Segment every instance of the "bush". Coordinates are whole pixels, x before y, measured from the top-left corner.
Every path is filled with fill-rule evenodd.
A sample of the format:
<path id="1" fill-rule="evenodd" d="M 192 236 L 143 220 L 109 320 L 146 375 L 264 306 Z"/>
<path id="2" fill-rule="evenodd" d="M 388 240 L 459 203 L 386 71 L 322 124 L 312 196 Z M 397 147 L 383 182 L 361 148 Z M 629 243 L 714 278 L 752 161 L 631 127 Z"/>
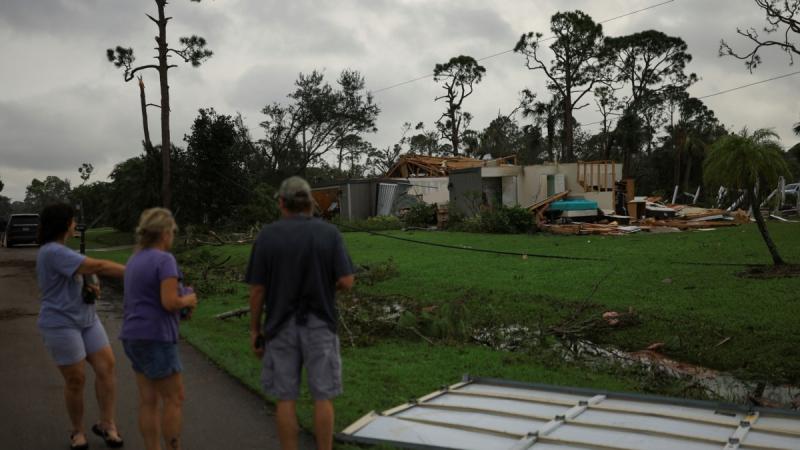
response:
<path id="1" fill-rule="evenodd" d="M 239 226 L 265 225 L 278 219 L 281 214 L 277 201 L 274 196 L 276 189 L 267 183 L 260 183 L 253 189 L 251 200 L 245 205 L 241 207 L 240 214 Z"/>
<path id="2" fill-rule="evenodd" d="M 414 227 L 428 227 L 437 224 L 437 206 L 434 204 L 418 203 L 410 208 L 403 217 L 403 220 L 407 226 Z"/>
<path id="3" fill-rule="evenodd" d="M 450 229 L 454 231 L 490 233 L 501 234 L 521 234 L 531 232 L 533 229 L 534 222 L 532 214 L 524 208 L 518 206 L 510 207 L 502 206 L 491 211 L 484 211 L 478 215 L 468 218 L 463 218 L 451 224 Z"/>
<path id="4" fill-rule="evenodd" d="M 362 220 L 349 221 L 342 219 L 339 215 L 330 222 L 338 227 L 341 232 L 366 231 L 376 231 L 399 230 L 403 228 L 403 222 L 398 218 L 394 216 L 377 216 Z"/>

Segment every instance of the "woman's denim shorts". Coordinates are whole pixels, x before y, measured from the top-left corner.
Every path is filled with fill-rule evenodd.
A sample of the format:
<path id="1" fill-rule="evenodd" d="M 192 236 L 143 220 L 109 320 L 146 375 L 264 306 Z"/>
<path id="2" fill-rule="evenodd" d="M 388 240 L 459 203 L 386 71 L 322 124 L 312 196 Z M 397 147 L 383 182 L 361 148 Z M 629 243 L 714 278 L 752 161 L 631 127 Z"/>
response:
<path id="1" fill-rule="evenodd" d="M 147 378 L 153 380 L 162 379 L 182 371 L 182 367 L 178 353 L 177 343 L 173 343 L 148 340 L 129 340 L 125 339 L 123 342 L 124 351 L 131 362 L 134 371 L 142 374 Z"/>

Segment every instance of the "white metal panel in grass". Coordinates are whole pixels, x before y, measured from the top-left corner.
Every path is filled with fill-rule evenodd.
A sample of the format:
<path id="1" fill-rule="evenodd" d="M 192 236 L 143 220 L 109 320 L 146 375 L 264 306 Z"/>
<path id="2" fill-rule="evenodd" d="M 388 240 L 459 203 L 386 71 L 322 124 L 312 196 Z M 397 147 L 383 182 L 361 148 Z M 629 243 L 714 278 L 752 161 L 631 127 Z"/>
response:
<path id="1" fill-rule="evenodd" d="M 434 409 L 423 407 L 415 407 L 393 416 L 405 420 L 414 420 L 422 422 L 434 422 L 456 426 L 464 426 L 473 427 L 521 436 L 537 430 L 547 422 L 546 420 L 535 420 L 512 416 L 496 415 L 490 415 L 481 413 L 452 410 Z"/>
<path id="2" fill-rule="evenodd" d="M 357 433 L 360 437 L 375 439 L 387 442 L 410 443 L 450 449 L 479 450 L 501 450 L 508 449 L 516 443 L 515 439 L 484 433 L 464 431 L 454 433 L 448 428 L 431 425 L 405 421 L 392 417 L 377 417 Z"/>
<path id="3" fill-rule="evenodd" d="M 475 379 L 454 385 L 379 414 L 371 413 L 349 427 L 337 436 L 340 440 L 368 444 L 386 443 L 403 448 L 433 450 L 441 449 L 488 450 L 635 450 L 639 449 L 658 450 L 734 450 L 745 449 L 800 450 L 800 413 L 786 410 L 757 409 L 752 411 L 742 406 L 656 397 L 519 383 L 505 380 Z"/>
<path id="4" fill-rule="evenodd" d="M 456 394 L 455 390 L 451 395 L 445 395 L 432 399 L 428 403 L 448 406 L 470 408 L 478 408 L 531 416 L 535 418 L 540 418 L 548 420 L 556 415 L 565 413 L 569 408 L 569 406 L 564 406 L 516 400 L 501 399 L 468 395 Z"/>

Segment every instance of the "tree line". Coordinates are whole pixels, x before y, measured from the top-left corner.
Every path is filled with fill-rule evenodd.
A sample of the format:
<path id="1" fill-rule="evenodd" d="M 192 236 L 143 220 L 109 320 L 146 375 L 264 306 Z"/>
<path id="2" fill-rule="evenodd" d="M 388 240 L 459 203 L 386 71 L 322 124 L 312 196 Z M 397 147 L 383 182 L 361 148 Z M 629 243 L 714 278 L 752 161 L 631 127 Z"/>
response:
<path id="1" fill-rule="evenodd" d="M 165 0 L 155 0 L 159 15 L 150 18 L 158 27 L 156 64 L 136 66 L 132 49 L 121 46 L 108 50 L 108 60 L 124 71 L 124 81 L 131 81 L 138 72 L 153 69 L 160 77 L 161 103 L 147 104 L 143 79 L 139 78 L 144 138 L 140 155 L 117 164 L 107 181 L 84 182 L 75 188 L 53 176 L 32 182 L 20 207 L 35 207 L 42 199 L 64 196 L 84 202 L 84 212 L 96 211 L 99 222 L 129 230 L 140 209 L 159 204 L 171 205 L 182 223 L 222 226 L 265 221 L 276 214 L 272 197 L 273 187 L 284 177 L 300 173 L 316 184 L 335 179 L 381 175 L 392 166 L 401 154 L 464 155 L 480 158 L 516 155 L 521 164 L 549 161 L 616 160 L 623 163 L 625 175 L 636 178 L 640 193 L 654 194 L 670 192 L 675 185 L 688 192 L 704 183 L 703 164 L 711 145 L 731 133 L 702 100 L 691 96 L 688 90 L 699 78 L 686 70 L 692 57 L 684 40 L 653 29 L 622 36 L 606 36 L 602 26 L 582 11 L 558 12 L 551 17 L 549 38 L 541 30 L 522 34 L 513 49 L 532 75 L 546 79 L 545 93 L 525 88 L 507 114 L 498 114 L 484 129 L 472 129 L 473 119 L 467 108 L 470 97 L 490 73 L 472 56 L 459 55 L 433 66 L 433 79 L 442 89 L 433 100 L 444 107 L 435 123 L 408 122 L 399 127 L 396 144 L 378 148 L 368 141 L 381 111 L 358 71 L 346 69 L 331 83 L 318 71 L 300 74 L 284 101 L 269 103 L 262 110 L 259 137 L 254 138 L 238 114 L 225 114 L 210 108 L 201 109 L 182 143 L 170 142 L 168 73 L 172 54 L 196 67 L 213 55 L 201 36 L 182 37 L 178 48 L 169 47 L 166 34 Z M 723 40 L 719 55 L 741 58 L 751 72 L 761 63 L 760 48 L 778 46 L 791 57 L 800 53 L 792 40 L 797 34 L 798 1 L 753 0 L 766 13 L 766 33 L 781 37 L 772 40 L 750 29 L 737 31 L 754 45 L 752 51 L 740 54 Z M 148 107 L 161 109 L 161 145 L 151 144 L 147 114 Z M 781 154 L 793 177 L 800 180 L 800 145 Z M 595 110 L 600 118 L 595 132 L 575 119 L 576 112 L 587 108 Z M 0 208 L 14 209 L 0 197 Z"/>

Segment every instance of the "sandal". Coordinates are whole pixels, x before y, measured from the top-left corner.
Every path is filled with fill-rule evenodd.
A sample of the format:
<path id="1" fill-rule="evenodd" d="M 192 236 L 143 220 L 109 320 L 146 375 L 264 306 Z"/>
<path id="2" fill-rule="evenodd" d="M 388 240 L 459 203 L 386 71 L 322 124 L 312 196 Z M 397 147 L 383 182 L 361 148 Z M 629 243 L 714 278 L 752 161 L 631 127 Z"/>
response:
<path id="1" fill-rule="evenodd" d="M 109 432 L 101 427 L 99 423 L 92 426 L 92 432 L 103 439 L 108 448 L 119 448 L 123 446 L 124 442 L 121 436 L 118 433 L 118 437 L 115 439 L 111 437 Z"/>
<path id="2" fill-rule="evenodd" d="M 75 444 L 75 437 L 81 433 L 77 431 L 73 431 L 70 435 L 70 450 L 87 450 L 89 447 L 88 440 L 82 444 L 79 445 Z"/>

